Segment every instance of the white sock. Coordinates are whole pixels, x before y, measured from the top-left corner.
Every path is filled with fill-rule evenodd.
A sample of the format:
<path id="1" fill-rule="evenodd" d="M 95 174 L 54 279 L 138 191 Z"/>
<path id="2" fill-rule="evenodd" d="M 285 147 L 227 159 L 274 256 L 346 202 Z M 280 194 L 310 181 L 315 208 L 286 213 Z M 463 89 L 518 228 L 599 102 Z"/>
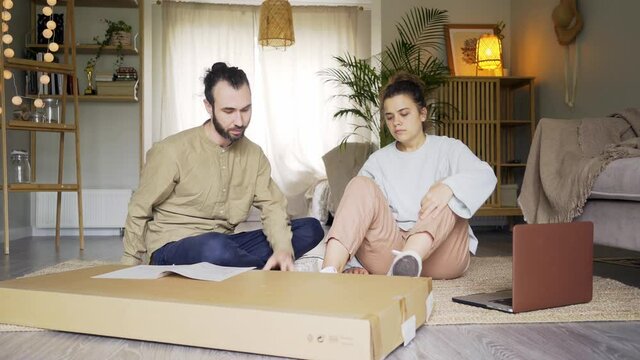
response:
<path id="1" fill-rule="evenodd" d="M 320 273 L 333 273 L 333 274 L 337 273 L 337 269 L 335 267 L 331 266 L 329 266 L 322 268 L 320 271 Z"/>

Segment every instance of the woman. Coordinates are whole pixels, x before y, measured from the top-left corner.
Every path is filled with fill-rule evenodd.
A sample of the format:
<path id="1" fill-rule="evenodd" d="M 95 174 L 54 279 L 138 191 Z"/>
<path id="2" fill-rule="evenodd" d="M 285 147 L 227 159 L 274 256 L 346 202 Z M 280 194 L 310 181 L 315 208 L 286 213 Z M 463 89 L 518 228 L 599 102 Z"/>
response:
<path id="1" fill-rule="evenodd" d="M 475 253 L 477 241 L 468 224 L 468 220 L 492 193 L 496 183 L 496 178 L 491 167 L 479 159 L 459 140 L 446 137 L 426 134 L 428 114 L 426 105 L 424 85 L 420 79 L 407 73 L 398 73 L 381 92 L 381 99 L 386 125 L 396 141 L 372 154 L 354 179 L 347 185 L 328 236 L 328 240 L 322 272 L 340 272 L 353 254 L 364 267 L 346 271 L 353 273 L 387 274 L 405 276 L 426 276 L 438 279 L 451 279 L 461 276 L 468 268 L 470 260 L 469 251 Z"/>

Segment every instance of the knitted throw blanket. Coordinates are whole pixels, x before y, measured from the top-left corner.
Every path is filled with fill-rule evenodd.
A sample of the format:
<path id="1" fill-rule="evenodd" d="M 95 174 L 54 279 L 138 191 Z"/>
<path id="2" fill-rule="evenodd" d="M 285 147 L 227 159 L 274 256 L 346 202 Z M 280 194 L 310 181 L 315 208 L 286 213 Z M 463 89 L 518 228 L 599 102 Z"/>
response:
<path id="1" fill-rule="evenodd" d="M 640 157 L 640 107 L 613 114 L 609 117 L 568 120 L 543 118 L 538 124 L 531 145 L 521 191 L 518 202 L 528 223 L 548 223 L 569 222 L 582 213 L 583 207 L 592 189 L 595 180 L 609 163 L 617 159 L 632 157 Z"/>

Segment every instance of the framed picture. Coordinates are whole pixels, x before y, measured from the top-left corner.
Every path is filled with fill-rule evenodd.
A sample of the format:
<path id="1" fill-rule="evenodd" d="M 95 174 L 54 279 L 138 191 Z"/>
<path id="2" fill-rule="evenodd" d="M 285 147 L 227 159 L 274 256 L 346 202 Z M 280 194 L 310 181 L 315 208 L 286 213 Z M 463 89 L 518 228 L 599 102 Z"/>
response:
<path id="1" fill-rule="evenodd" d="M 479 37 L 483 34 L 495 34 L 496 24 L 447 24 L 445 27 L 445 39 L 447 50 L 448 65 L 452 76 L 470 76 L 481 75 L 480 72 L 476 73 L 476 44 Z"/>

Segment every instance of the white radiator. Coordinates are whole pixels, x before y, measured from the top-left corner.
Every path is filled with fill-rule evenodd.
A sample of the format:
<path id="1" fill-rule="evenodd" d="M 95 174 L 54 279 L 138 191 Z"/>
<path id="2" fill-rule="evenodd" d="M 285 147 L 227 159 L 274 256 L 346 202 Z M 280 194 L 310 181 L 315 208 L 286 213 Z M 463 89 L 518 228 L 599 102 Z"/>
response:
<path id="1" fill-rule="evenodd" d="M 83 221 L 84 228 L 106 229 L 110 228 L 119 229 L 124 227 L 127 213 L 127 207 L 132 193 L 131 189 L 84 189 L 82 193 L 83 197 Z M 57 194 L 48 192 L 37 192 L 35 203 L 35 227 L 40 229 L 55 228 Z M 62 196 L 61 217 L 61 228 L 70 229 L 78 229 L 77 192 L 63 192 Z"/>

